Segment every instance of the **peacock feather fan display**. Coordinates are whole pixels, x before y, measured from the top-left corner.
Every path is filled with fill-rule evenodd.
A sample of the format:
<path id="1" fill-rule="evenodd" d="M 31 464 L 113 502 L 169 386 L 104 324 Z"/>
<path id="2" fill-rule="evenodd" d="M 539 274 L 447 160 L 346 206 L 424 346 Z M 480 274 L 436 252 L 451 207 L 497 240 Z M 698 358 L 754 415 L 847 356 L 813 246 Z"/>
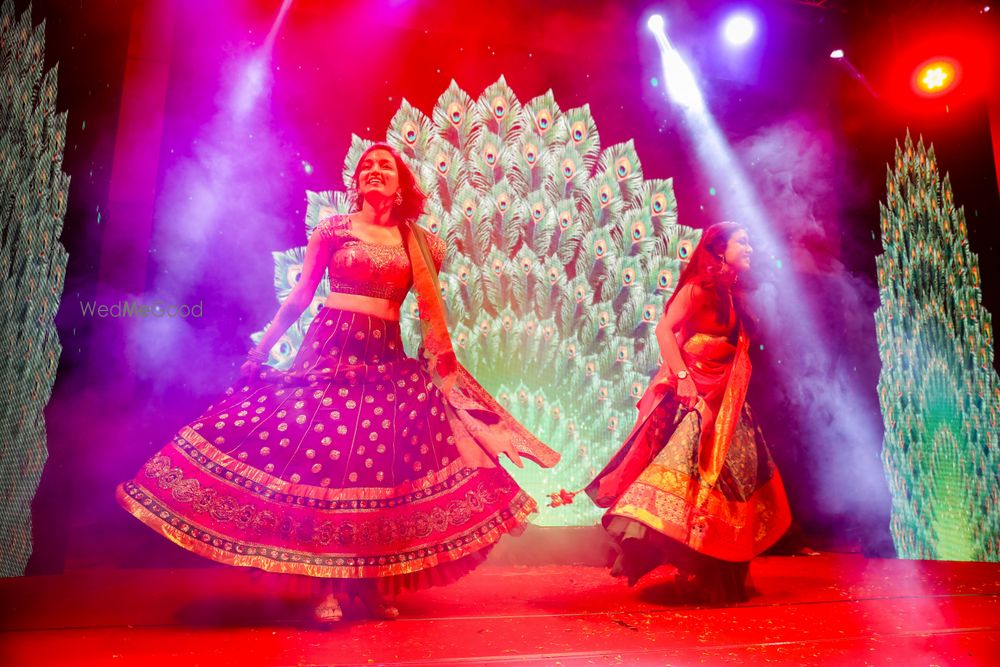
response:
<path id="1" fill-rule="evenodd" d="M 678 224 L 672 180 L 644 179 L 640 161 L 631 140 L 602 148 L 597 126 L 587 106 L 562 111 L 550 91 L 523 105 L 502 77 L 475 99 L 452 82 L 428 116 L 403 100 L 386 133 L 386 141 L 401 153 L 430 199 L 420 224 L 445 239 L 449 249 L 440 277 L 453 342 L 461 362 L 527 428 L 562 453 L 562 462 L 554 469 L 511 470 L 521 485 L 537 499 L 561 488 L 579 488 L 586 484 L 620 445 L 635 421 L 635 404 L 660 361 L 653 329 L 701 232 Z M 316 227 L 322 206 L 344 213 L 351 212 L 351 174 L 370 142 L 354 136 L 342 171 L 347 192 L 308 193 L 307 235 Z M 328 289 L 326 282 L 318 289 L 314 305 L 272 350 L 271 364 L 287 368 Z M 578 503 L 557 510 L 543 509 L 537 521 L 543 524 L 594 524 L 602 513 L 581 495 Z M 300 276 L 303 248 L 275 254 L 275 286 L 280 301 Z M 403 305 L 402 328 L 411 355 L 420 343 L 413 295 Z"/>
<path id="2" fill-rule="evenodd" d="M 948 175 L 941 177 L 933 146 L 926 150 L 921 138 L 915 146 L 908 132 L 903 146 L 896 145 L 895 166 L 887 171 L 887 200 L 880 206 L 883 253 L 876 258 L 881 305 L 875 315 L 882 366 L 878 389 L 885 426 L 883 460 L 892 495 L 891 529 L 898 554 L 906 558 L 997 561 L 1000 554 L 1000 462 L 998 451 L 1000 384 L 993 366 L 994 352 L 990 313 L 982 307 L 978 257 L 970 250 L 964 211 L 955 204 Z"/>
<path id="3" fill-rule="evenodd" d="M 31 506 L 47 456 L 47 435 L 43 411 L 49 400 L 62 347 L 53 321 L 62 296 L 68 255 L 59 239 L 68 202 L 69 177 L 62 171 L 67 115 L 56 111 L 57 68 L 44 69 L 45 25 L 32 26 L 30 5 L 18 18 L 13 3 L 5 0 L 0 7 L 0 174 L 0 311 L 0 373 L 5 395 L 0 404 L 0 485 L 3 498 L 0 508 L 0 578 L 22 575 L 32 549 Z"/>

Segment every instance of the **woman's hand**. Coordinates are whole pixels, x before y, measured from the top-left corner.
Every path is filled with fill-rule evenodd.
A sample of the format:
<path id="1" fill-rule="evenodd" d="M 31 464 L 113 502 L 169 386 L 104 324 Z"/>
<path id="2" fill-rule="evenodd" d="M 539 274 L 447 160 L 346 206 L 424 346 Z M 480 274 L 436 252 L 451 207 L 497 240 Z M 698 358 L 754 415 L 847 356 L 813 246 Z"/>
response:
<path id="1" fill-rule="evenodd" d="M 677 397 L 679 401 L 689 409 L 693 409 L 697 403 L 699 399 L 697 387 L 693 379 L 689 376 L 683 379 L 678 379 L 677 386 Z"/>
<path id="2" fill-rule="evenodd" d="M 435 357 L 435 369 L 438 375 L 442 377 L 447 377 L 456 371 L 458 366 L 456 356 L 453 351 L 448 351 Z"/>
<path id="3" fill-rule="evenodd" d="M 263 364 L 261 362 L 252 360 L 246 360 L 240 368 L 240 376 L 243 378 L 248 378 L 255 377 Z"/>

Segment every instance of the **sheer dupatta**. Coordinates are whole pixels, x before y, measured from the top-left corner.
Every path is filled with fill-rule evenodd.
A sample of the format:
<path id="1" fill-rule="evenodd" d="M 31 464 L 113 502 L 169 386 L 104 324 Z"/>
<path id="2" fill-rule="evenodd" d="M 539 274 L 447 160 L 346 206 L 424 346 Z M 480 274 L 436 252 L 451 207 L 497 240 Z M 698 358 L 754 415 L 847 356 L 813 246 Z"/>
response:
<path id="1" fill-rule="evenodd" d="M 434 383 L 445 396 L 447 416 L 464 462 L 471 467 L 496 467 L 496 458 L 505 453 L 520 467 L 522 456 L 545 468 L 554 466 L 560 460 L 560 454 L 542 443 L 502 407 L 457 360 L 447 328 L 445 307 L 442 301 L 436 268 L 425 232 L 414 222 L 406 222 L 401 227 L 411 266 L 418 303 L 419 319 L 423 343 L 420 355 L 427 364 Z"/>

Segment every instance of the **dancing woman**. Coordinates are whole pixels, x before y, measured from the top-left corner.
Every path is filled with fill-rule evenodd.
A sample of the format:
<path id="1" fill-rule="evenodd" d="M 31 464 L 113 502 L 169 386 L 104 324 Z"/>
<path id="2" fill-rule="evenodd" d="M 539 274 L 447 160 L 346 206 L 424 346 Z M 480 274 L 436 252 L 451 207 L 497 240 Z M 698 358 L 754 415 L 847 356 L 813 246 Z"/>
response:
<path id="1" fill-rule="evenodd" d="M 308 577 L 318 584 L 317 620 L 338 621 L 347 598 L 358 597 L 375 617 L 393 618 L 399 614 L 391 598 L 401 590 L 448 583 L 474 568 L 504 534 L 518 532 L 537 505 L 496 462 L 501 453 L 520 466 L 522 456 L 548 468 L 560 458 L 515 421 L 455 360 L 436 276 L 444 257 L 444 242 L 415 225 L 425 200 L 410 169 L 390 146 L 377 143 L 361 156 L 353 178 L 358 210 L 349 216 L 325 215 L 309 239 L 300 278 L 242 367 L 243 379 L 195 420 L 183 427 L 132 479 L 118 487 L 117 498 L 129 513 L 187 550 L 227 564 Z M 311 324 L 291 368 L 286 373 L 262 364 L 274 344 L 307 307 L 327 270 L 331 294 Z M 423 343 L 417 359 L 404 354 L 399 325 L 399 306 L 412 286 L 417 292 Z"/>
<path id="2" fill-rule="evenodd" d="M 790 513 L 782 481 L 745 399 L 751 368 L 748 356 L 747 312 L 740 277 L 749 269 L 752 250 L 746 230 L 733 222 L 721 222 L 708 228 L 681 277 L 655 331 L 664 363 L 640 399 L 638 422 L 616 454 L 585 490 L 597 505 L 608 508 L 602 523 L 620 549 L 612 574 L 627 576 L 631 585 L 646 573 L 665 562 L 675 566 L 685 595 L 717 602 L 745 599 L 749 561 L 776 542 L 790 524 Z"/>

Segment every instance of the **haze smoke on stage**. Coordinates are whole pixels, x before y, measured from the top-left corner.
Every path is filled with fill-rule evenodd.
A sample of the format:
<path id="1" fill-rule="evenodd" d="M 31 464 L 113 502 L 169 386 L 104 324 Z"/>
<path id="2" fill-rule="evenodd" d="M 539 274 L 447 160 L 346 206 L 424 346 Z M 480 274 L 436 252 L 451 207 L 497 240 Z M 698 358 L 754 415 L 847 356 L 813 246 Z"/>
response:
<path id="1" fill-rule="evenodd" d="M 852 273 L 841 257 L 861 244 L 843 237 L 837 221 L 868 195 L 836 175 L 846 172 L 832 136 L 812 119 L 797 115 L 767 128 L 733 147 L 741 162 L 750 166 L 748 174 L 768 213 L 768 223 L 783 244 L 759 253 L 758 272 L 763 283 L 755 301 L 768 344 L 765 352 L 780 369 L 782 381 L 771 389 L 780 395 L 772 400 L 794 413 L 800 426 L 797 446 L 809 451 L 813 470 L 795 470 L 792 475 L 810 474 L 815 502 L 827 515 L 874 519 L 883 514 L 887 495 L 881 463 L 876 456 L 881 444 L 880 415 L 872 408 L 875 390 L 865 373 L 878 365 L 873 313 L 878 303 L 877 287 L 869 273 Z M 795 274 L 810 282 L 808 291 L 822 298 L 812 298 L 805 313 L 795 298 Z"/>
<path id="2" fill-rule="evenodd" d="M 217 387 L 220 377 L 235 376 L 234 357 L 220 354 L 179 365 L 164 365 L 163 360 L 176 358 L 182 350 L 225 350 L 232 340 L 232 327 L 261 304 L 260 282 L 248 279 L 247 265 L 251 257 L 265 266 L 272 251 L 283 243 L 279 235 L 293 223 L 280 215 L 287 207 L 288 187 L 280 175 L 293 171 L 296 160 L 293 150 L 284 144 L 280 130 L 271 115 L 272 51 L 276 32 L 291 0 L 287 0 L 262 45 L 237 51 L 230 61 L 219 66 L 219 75 L 214 114 L 198 129 L 180 158 L 173 162 L 165 158 L 163 183 L 157 203 L 152 248 L 158 267 L 145 300 L 203 306 L 206 320 L 199 323 L 183 318 L 153 318 L 140 321 L 132 332 L 140 367 L 132 369 L 140 379 L 165 388 L 176 385 L 179 379 L 205 387 Z"/>
<path id="3" fill-rule="evenodd" d="M 810 124 L 795 119 L 776 125 L 734 150 L 706 106 L 687 104 L 670 96 L 680 109 L 703 170 L 717 189 L 723 217 L 746 225 L 756 248 L 755 263 L 793 259 L 793 267 L 759 291 L 771 301 L 762 314 L 766 326 L 782 328 L 769 334 L 786 349 L 776 367 L 787 402 L 783 409 L 807 415 L 801 421 L 801 435 L 823 463 L 815 481 L 818 493 L 832 515 L 869 511 L 864 504 L 884 504 L 885 486 L 879 462 L 870 456 L 882 437 L 877 420 L 865 407 L 872 402 L 861 394 L 853 368 L 844 366 L 843 340 L 852 340 L 855 334 L 875 341 L 871 316 L 874 306 L 865 307 L 866 281 L 850 275 L 836 257 L 839 240 L 835 224 L 841 190 L 830 183 L 837 170 L 828 157 L 833 153 L 833 141 Z M 681 57 L 667 38 L 655 33 L 664 65 L 664 79 L 678 75 L 667 66 Z M 834 302 L 830 293 L 837 291 L 840 303 L 837 316 L 853 334 L 847 336 L 827 326 L 831 319 L 822 306 Z M 823 276 L 807 287 L 802 272 Z M 844 494 L 843 488 L 857 487 L 862 493 Z M 822 300 L 814 296 L 815 289 L 821 289 Z"/>

